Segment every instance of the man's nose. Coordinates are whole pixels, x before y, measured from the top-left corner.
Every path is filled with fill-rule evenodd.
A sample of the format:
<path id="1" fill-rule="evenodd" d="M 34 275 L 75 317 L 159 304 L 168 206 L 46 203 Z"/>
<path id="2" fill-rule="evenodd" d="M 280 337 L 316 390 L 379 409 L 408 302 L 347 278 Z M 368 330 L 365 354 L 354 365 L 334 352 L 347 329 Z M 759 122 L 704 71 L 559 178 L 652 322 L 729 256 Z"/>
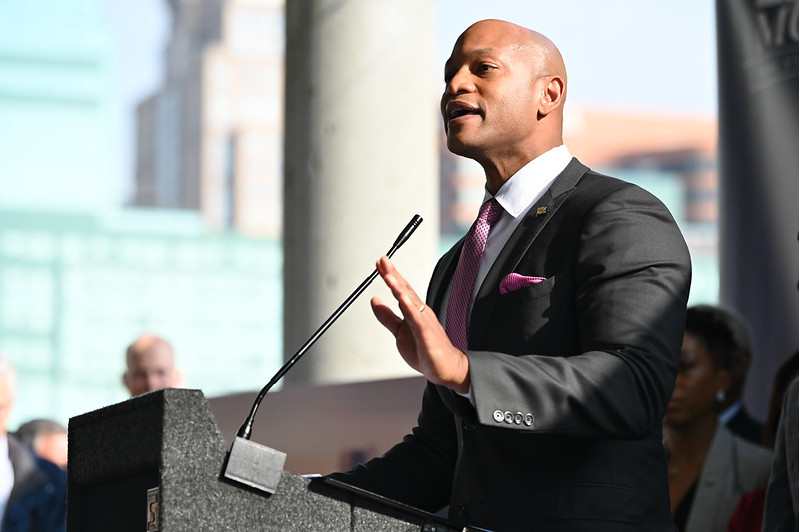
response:
<path id="1" fill-rule="evenodd" d="M 447 92 L 453 95 L 465 92 L 472 92 L 475 88 L 471 73 L 467 67 L 463 67 L 456 72 L 455 72 L 447 85 Z"/>
<path id="2" fill-rule="evenodd" d="M 147 375 L 146 381 L 147 391 L 154 391 L 160 388 L 160 383 L 161 385 L 160 378 L 156 375 Z"/>

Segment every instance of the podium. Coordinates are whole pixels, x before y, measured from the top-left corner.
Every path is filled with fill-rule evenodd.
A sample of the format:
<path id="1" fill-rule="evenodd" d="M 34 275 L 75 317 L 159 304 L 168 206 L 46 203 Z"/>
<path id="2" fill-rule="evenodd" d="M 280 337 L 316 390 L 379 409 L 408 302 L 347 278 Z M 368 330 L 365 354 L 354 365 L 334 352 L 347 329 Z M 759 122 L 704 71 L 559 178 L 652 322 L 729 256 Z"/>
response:
<path id="1" fill-rule="evenodd" d="M 283 471 L 276 493 L 270 495 L 221 478 L 227 448 L 204 396 L 200 390 L 167 389 L 153 392 L 70 419 L 68 445 L 67 532 L 94 532 L 307 531 L 409 531 L 449 532 L 465 530 L 442 518 L 396 502 L 323 479 L 310 479 Z"/>

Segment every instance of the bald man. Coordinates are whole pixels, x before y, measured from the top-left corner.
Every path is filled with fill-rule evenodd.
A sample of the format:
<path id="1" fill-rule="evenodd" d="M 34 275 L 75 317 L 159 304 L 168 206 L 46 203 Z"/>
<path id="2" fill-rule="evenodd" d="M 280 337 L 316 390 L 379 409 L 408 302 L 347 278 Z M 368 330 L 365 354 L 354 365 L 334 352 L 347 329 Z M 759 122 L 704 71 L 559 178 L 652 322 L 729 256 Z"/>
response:
<path id="1" fill-rule="evenodd" d="M 180 387 L 182 383 L 182 375 L 175 366 L 173 347 L 165 340 L 152 334 L 146 333 L 138 337 L 126 350 L 126 361 L 127 369 L 123 376 L 123 383 L 129 391 L 132 397 L 148 392 L 171 387 Z"/>
<path id="2" fill-rule="evenodd" d="M 593 172 L 570 155 L 562 140 L 563 109 L 567 88 L 566 70 L 558 49 L 544 35 L 504 21 L 488 20 L 471 25 L 458 39 L 445 66 L 441 111 L 450 151 L 481 163 L 486 175 L 485 220 L 475 224 L 486 240 L 468 235 L 440 259 L 423 300 L 385 256 L 378 261 L 378 271 L 399 305 L 399 315 L 379 297 L 371 301 L 376 318 L 395 336 L 400 356 L 428 379 L 417 427 L 385 455 L 333 478 L 431 512 L 449 506 L 449 518 L 458 524 L 500 531 L 673 531 L 660 426 L 676 377 L 690 282 L 690 260 L 685 242 L 668 210 L 656 198 L 636 186 Z M 618 91 L 626 89 L 620 73 Z"/>

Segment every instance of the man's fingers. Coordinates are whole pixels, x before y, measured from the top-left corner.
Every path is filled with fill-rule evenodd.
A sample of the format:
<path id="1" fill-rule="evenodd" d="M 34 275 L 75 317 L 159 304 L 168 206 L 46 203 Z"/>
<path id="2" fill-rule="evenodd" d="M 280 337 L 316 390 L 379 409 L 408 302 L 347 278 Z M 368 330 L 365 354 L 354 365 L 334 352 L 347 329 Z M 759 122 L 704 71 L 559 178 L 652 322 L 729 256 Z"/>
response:
<path id="1" fill-rule="evenodd" d="M 385 327 L 396 337 L 403 320 L 395 314 L 391 308 L 379 297 L 373 297 L 370 301 L 373 312 L 380 323 Z"/>
<path id="2" fill-rule="evenodd" d="M 377 262 L 377 269 L 387 286 L 391 289 L 392 293 L 399 303 L 401 311 L 406 318 L 412 315 L 413 312 L 418 312 L 423 308 L 424 302 L 406 280 L 402 276 L 388 257 L 384 256 Z"/>

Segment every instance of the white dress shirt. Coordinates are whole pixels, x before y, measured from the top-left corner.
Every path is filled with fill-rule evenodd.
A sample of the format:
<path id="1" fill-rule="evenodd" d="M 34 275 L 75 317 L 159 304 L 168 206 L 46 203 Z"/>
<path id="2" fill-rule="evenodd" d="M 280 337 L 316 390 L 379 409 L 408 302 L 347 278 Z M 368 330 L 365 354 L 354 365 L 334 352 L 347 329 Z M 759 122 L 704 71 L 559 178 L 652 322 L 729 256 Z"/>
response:
<path id="1" fill-rule="evenodd" d="M 503 208 L 502 216 L 490 229 L 469 303 L 469 316 L 478 291 L 493 264 L 513 233 L 532 206 L 540 199 L 555 179 L 571 161 L 572 156 L 564 144 L 546 152 L 524 166 L 505 182 L 494 197 Z M 441 322 L 445 327 L 450 285 L 447 289 L 439 316 Z M 468 393 L 459 395 L 465 397 L 475 404 L 471 386 Z M 492 195 L 486 190 L 483 203 L 491 199 Z"/>
<path id="2" fill-rule="evenodd" d="M 8 502 L 14 483 L 14 471 L 9 456 L 8 439 L 7 434 L 3 434 L 0 438 L 0 523 L 3 522 Z"/>
<path id="3" fill-rule="evenodd" d="M 528 163 L 506 181 L 494 197 L 503 208 L 503 212 L 499 220 L 491 227 L 469 304 L 469 314 L 478 290 L 501 251 L 530 208 L 540 199 L 555 179 L 571 161 L 572 156 L 564 144 L 546 152 Z M 447 288 L 439 318 L 444 325 L 449 295 L 449 288 Z M 493 196 L 486 190 L 483 204 Z"/>

